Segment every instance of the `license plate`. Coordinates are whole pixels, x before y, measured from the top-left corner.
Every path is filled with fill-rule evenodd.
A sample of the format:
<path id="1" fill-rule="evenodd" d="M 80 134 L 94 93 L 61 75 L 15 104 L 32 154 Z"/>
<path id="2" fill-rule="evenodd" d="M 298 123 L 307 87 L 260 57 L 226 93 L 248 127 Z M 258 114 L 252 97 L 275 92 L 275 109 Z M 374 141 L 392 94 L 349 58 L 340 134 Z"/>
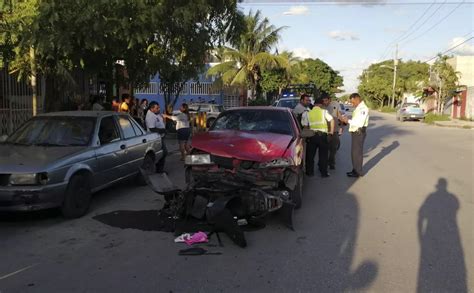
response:
<path id="1" fill-rule="evenodd" d="M 417 116 L 415 115 L 411 115 L 411 118 L 415 118 Z"/>

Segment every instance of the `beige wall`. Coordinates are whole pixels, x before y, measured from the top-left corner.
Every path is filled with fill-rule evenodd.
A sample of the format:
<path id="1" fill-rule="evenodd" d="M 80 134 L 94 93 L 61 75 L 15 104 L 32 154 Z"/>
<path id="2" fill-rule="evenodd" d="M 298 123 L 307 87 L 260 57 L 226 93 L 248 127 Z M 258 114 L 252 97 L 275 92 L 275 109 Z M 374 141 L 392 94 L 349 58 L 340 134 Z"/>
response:
<path id="1" fill-rule="evenodd" d="M 460 73 L 459 85 L 464 86 L 470 87 L 474 86 L 474 56 L 456 56 L 452 58 L 451 58 L 447 61 L 454 69 L 456 71 Z"/>

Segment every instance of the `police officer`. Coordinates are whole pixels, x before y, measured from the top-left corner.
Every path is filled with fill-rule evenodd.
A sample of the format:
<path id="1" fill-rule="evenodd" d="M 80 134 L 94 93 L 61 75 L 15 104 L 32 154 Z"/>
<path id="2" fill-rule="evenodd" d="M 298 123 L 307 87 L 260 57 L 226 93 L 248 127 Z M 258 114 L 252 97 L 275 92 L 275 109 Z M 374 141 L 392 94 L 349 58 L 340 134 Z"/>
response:
<path id="1" fill-rule="evenodd" d="M 348 119 L 346 116 L 341 116 L 340 119 L 343 123 L 349 124 L 349 131 L 351 134 L 352 142 L 351 149 L 351 153 L 353 169 L 352 171 L 347 173 L 347 176 L 356 178 L 362 176 L 363 154 L 363 147 L 366 136 L 366 131 L 369 121 L 369 109 L 363 101 L 358 93 L 354 93 L 350 95 L 350 100 L 352 104 L 355 108 L 353 112 L 352 119 Z"/>
<path id="2" fill-rule="evenodd" d="M 310 104 L 310 100 L 308 95 L 306 94 L 302 94 L 299 102 L 293 110 L 292 110 L 294 114 L 297 118 L 298 122 L 301 123 L 302 116 L 304 112 L 308 111 L 308 107 Z"/>
<path id="3" fill-rule="evenodd" d="M 331 100 L 331 96 L 327 93 L 323 93 L 322 98 L 323 108 L 329 112 L 335 121 L 334 132 L 334 136 L 330 137 L 329 146 L 329 156 L 328 160 L 329 168 L 333 170 L 335 169 L 336 161 L 336 155 L 340 142 L 339 135 L 343 134 L 342 133 L 342 128 L 338 119 L 340 115 L 341 117 L 340 110 L 340 106 L 339 102 Z"/>
<path id="4" fill-rule="evenodd" d="M 332 136 L 334 132 L 334 119 L 328 112 L 328 111 L 321 108 L 323 99 L 319 98 L 315 100 L 315 104 L 312 110 L 304 112 L 302 116 L 302 125 L 304 128 L 308 128 L 314 131 L 314 135 L 308 140 L 306 151 L 306 174 L 309 176 L 314 176 L 314 158 L 317 151 L 319 157 L 318 164 L 320 173 L 323 178 L 330 176 L 327 170 L 328 168 L 328 136 Z"/>

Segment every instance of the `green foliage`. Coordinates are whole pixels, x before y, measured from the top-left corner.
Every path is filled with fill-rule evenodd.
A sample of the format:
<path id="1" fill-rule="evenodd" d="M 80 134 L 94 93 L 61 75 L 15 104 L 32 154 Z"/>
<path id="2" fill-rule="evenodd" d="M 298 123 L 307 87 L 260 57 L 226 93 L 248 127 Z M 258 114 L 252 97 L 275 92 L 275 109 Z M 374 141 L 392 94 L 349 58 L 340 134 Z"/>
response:
<path id="1" fill-rule="evenodd" d="M 219 76 L 225 85 L 235 85 L 246 86 L 252 90 L 252 97 L 255 97 L 258 89 L 261 89 L 262 74 L 263 70 L 273 68 L 288 68 L 288 59 L 283 56 L 274 55 L 269 52 L 276 44 L 280 38 L 280 34 L 284 27 L 277 28 L 270 24 L 267 18 L 262 18 L 259 10 L 254 15 L 251 11 L 244 19 L 244 24 L 239 38 L 234 40 L 231 47 L 222 47 L 219 53 L 219 59 L 223 62 L 207 70 L 209 75 Z"/>
<path id="2" fill-rule="evenodd" d="M 135 86 L 148 82 L 150 76 L 159 72 L 165 85 L 173 85 L 197 76 L 205 63 L 207 53 L 217 44 L 224 42 L 238 24 L 237 0 L 204 0 L 182 1 L 152 0 L 52 0 L 47 1 L 33 0 L 11 0 L 12 5 L 5 6 L 4 1 L 0 15 L 0 50 L 3 61 L 8 58 L 13 66 L 25 74 L 29 74 L 30 65 L 27 52 L 31 46 L 35 50 L 38 69 L 44 73 L 51 74 L 67 73 L 76 68 L 111 79 L 117 62 L 124 62 L 128 72 L 117 80 L 123 84 Z M 173 91 L 169 89 L 168 99 Z"/>
<path id="3" fill-rule="evenodd" d="M 385 106 L 381 108 L 380 111 L 384 113 L 395 113 L 397 111 L 396 108 L 393 108 L 389 106 Z"/>
<path id="4" fill-rule="evenodd" d="M 454 71 L 453 67 L 446 61 L 450 58 L 447 56 L 439 55 L 432 67 L 433 77 L 430 81 L 430 86 L 435 89 L 437 93 L 438 107 L 437 112 L 442 114 L 444 105 L 454 94 L 457 88 L 458 78 L 458 73 Z"/>
<path id="5" fill-rule="evenodd" d="M 429 113 L 425 115 L 424 122 L 428 124 L 434 124 L 435 121 L 449 121 L 451 120 L 449 115 L 442 115 L 431 113 Z"/>
<path id="6" fill-rule="evenodd" d="M 338 72 L 334 70 L 327 64 L 323 61 L 319 59 L 306 59 L 299 62 L 294 66 L 293 73 L 292 83 L 303 84 L 313 83 L 319 91 L 324 91 L 328 93 L 333 94 L 339 92 L 338 86 L 339 87 L 343 86 L 343 79 Z"/>
<path id="7" fill-rule="evenodd" d="M 392 96 L 393 78 L 393 63 L 390 59 L 379 63 L 371 64 L 368 68 L 364 70 L 362 74 L 359 78 L 360 82 L 358 90 L 361 95 L 366 99 L 371 101 L 378 107 L 384 106 L 386 101 Z M 427 84 L 429 76 L 429 64 L 417 61 L 409 61 L 405 62 L 401 61 L 398 64 L 397 77 L 395 91 L 395 100 L 400 101 L 405 93 L 410 93 L 416 95 L 420 94 L 423 86 Z"/>

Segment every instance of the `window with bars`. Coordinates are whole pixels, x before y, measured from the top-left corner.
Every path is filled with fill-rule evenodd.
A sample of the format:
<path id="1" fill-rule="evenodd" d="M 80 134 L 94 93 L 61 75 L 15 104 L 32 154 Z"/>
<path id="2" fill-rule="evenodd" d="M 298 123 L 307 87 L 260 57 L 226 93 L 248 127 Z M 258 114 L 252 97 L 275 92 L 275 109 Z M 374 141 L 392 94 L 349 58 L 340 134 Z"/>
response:
<path id="1" fill-rule="evenodd" d="M 220 89 L 217 87 L 211 82 L 203 82 L 199 83 L 197 82 L 193 82 L 189 84 L 190 88 L 190 94 L 193 95 L 216 95 L 220 94 Z"/>

